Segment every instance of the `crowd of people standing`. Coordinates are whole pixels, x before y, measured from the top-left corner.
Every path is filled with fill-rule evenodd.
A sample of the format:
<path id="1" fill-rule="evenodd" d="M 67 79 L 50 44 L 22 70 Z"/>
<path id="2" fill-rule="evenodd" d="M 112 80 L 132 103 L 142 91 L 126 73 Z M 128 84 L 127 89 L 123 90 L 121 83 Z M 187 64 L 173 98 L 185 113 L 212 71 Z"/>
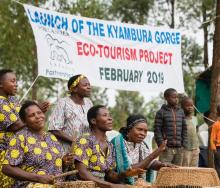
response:
<path id="1" fill-rule="evenodd" d="M 144 141 L 149 127 L 146 119 L 143 115 L 135 114 L 129 115 L 125 127 L 120 128 L 120 134 L 114 138 L 109 142 L 105 132 L 113 130 L 113 120 L 107 107 L 102 105 L 93 105 L 89 98 L 91 91 L 90 81 L 83 75 L 76 75 L 70 78 L 68 82 L 68 90 L 70 95 L 59 100 L 49 117 L 48 130 L 45 129 L 45 113 L 50 106 L 48 102 L 39 103 L 35 101 L 27 101 L 20 105 L 16 98 L 17 86 L 16 74 L 10 70 L 4 69 L 0 71 L 0 171 L 0 187 L 26 187 L 36 183 L 47 184 L 54 184 L 54 177 L 72 169 L 77 169 L 78 173 L 72 178 L 75 180 L 87 180 L 94 181 L 100 187 L 107 187 L 118 188 L 123 187 L 127 184 L 134 184 L 139 177 L 146 179 L 147 174 L 149 169 L 158 170 L 163 167 L 175 168 L 179 166 L 198 166 L 199 152 L 199 142 L 196 130 L 197 126 L 196 118 L 193 115 L 193 102 L 191 98 L 185 97 L 181 102 L 181 106 L 179 106 L 178 94 L 176 90 L 171 88 L 167 89 L 164 93 L 164 97 L 166 102 L 156 114 L 154 129 L 155 140 L 158 146 L 152 153 Z M 219 142 L 214 149 L 216 152 L 216 158 L 219 158 Z M 58 178 L 57 181 L 66 181 L 65 178 Z M 220 125 L 216 125 L 217 129 Z M 213 142 L 213 146 L 217 143 Z M 218 130 L 217 134 L 219 138 Z"/>

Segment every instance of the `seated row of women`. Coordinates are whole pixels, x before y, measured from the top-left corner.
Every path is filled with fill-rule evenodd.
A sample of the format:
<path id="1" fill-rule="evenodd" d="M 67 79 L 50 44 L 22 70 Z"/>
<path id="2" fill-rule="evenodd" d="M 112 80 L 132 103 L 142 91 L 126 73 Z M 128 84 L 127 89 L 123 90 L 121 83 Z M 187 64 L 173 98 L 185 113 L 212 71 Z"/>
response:
<path id="1" fill-rule="evenodd" d="M 78 138 L 72 147 L 72 153 L 64 154 L 61 145 L 55 136 L 51 133 L 45 131 L 45 116 L 38 104 L 32 101 L 28 101 L 24 103 L 19 112 L 20 118 L 26 127 L 19 131 L 10 139 L 2 168 L 3 173 L 14 179 L 13 187 L 25 187 L 32 182 L 47 184 L 54 184 L 54 177 L 61 174 L 66 165 L 74 166 L 78 171 L 77 179 L 95 181 L 98 187 L 124 187 L 125 184 L 132 184 L 136 181 L 137 177 L 144 177 L 147 169 L 151 169 L 158 170 L 162 167 L 173 165 L 162 163 L 155 159 L 166 148 L 166 141 L 158 148 L 154 152 L 150 153 L 148 148 L 144 142 L 147 132 L 147 123 L 145 118 L 140 115 L 132 115 L 128 118 L 126 127 L 122 128 L 119 135 L 109 142 L 106 137 L 106 132 L 112 130 L 112 118 L 107 108 L 101 105 L 97 105 L 90 108 L 87 114 L 87 118 L 90 126 L 90 131 Z M 57 181 L 66 181 L 62 178 Z"/>

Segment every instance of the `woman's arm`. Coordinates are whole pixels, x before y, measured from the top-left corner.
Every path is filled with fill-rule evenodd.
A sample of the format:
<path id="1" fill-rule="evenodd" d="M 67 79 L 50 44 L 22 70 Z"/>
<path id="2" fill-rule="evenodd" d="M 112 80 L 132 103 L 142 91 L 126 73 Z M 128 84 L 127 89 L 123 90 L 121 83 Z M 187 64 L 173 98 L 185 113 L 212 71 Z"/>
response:
<path id="1" fill-rule="evenodd" d="M 76 162 L 76 167 L 79 172 L 79 174 L 81 178 L 81 179 L 85 180 L 94 181 L 97 185 L 98 187 L 103 188 L 123 188 L 126 186 L 118 184 L 113 184 L 109 182 L 101 180 L 98 178 L 97 178 L 90 173 L 83 163 L 79 162 Z"/>
<path id="2" fill-rule="evenodd" d="M 167 142 L 168 141 L 163 141 L 161 145 L 153 152 L 142 161 L 136 164 L 132 165 L 132 168 L 136 168 L 147 169 L 151 162 L 160 155 L 161 152 L 165 150 Z"/>
<path id="3" fill-rule="evenodd" d="M 145 170 L 138 168 L 129 168 L 129 169 L 124 172 L 123 172 L 119 174 L 112 170 L 107 172 L 107 175 L 106 176 L 108 180 L 112 182 L 117 183 L 121 182 L 124 178 L 129 177 L 140 175 L 146 172 Z"/>
<path id="4" fill-rule="evenodd" d="M 57 137 L 57 139 L 62 140 L 66 142 L 69 142 L 71 145 L 73 141 L 73 138 L 62 131 L 58 130 L 51 130 L 49 131 Z"/>
<path id="5" fill-rule="evenodd" d="M 2 170 L 2 172 L 8 176 L 12 177 L 16 179 L 28 181 L 37 182 L 47 184 L 53 184 L 54 181 L 53 176 L 49 175 L 39 175 L 35 173 L 30 173 L 23 170 L 18 167 L 13 166 L 9 165 L 3 165 Z"/>
<path id="6" fill-rule="evenodd" d="M 23 122 L 19 119 L 14 123 L 12 124 L 8 127 L 7 131 L 11 132 L 15 132 L 21 129 L 25 126 Z"/>

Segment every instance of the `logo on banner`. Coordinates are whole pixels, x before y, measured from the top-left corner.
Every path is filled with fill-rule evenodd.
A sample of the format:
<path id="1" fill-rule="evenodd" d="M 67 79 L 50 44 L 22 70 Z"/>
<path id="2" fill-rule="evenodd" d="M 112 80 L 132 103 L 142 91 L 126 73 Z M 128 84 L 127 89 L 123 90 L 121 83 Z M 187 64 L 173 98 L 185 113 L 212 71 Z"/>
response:
<path id="1" fill-rule="evenodd" d="M 53 67 L 65 68 L 65 65 L 70 64 L 72 64 L 68 55 L 67 51 L 65 50 L 68 45 L 66 42 L 67 41 L 59 41 L 58 39 L 54 38 L 49 34 L 48 33 L 45 37 L 47 41 L 47 45 L 48 45 L 50 50 L 49 51 L 49 57 L 50 65 L 55 66 Z"/>

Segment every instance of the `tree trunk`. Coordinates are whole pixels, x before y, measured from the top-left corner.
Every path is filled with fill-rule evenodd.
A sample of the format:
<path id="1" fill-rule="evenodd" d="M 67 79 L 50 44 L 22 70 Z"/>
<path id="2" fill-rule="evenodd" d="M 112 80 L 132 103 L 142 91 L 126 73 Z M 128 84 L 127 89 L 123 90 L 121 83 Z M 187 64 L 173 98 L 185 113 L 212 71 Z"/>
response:
<path id="1" fill-rule="evenodd" d="M 175 27 L 175 0 L 170 0 L 171 6 L 171 23 L 170 27 L 173 28 Z"/>
<path id="2" fill-rule="evenodd" d="M 211 85 L 211 93 L 210 110 L 211 112 L 210 117 L 215 120 L 216 118 L 216 108 L 219 103 L 220 105 L 220 52 L 219 54 L 220 50 L 220 0 L 217 0 L 216 7 L 215 27 L 215 29 L 213 43 L 213 61 L 212 66 Z M 213 161 L 213 160 L 210 159 L 209 164 L 210 166 Z M 209 150 L 210 152 L 210 147 Z"/>
<path id="3" fill-rule="evenodd" d="M 202 11 L 203 21 L 204 25 L 203 23 L 204 40 L 204 61 L 203 59 L 204 68 L 207 69 L 209 64 L 208 61 L 208 31 L 207 26 L 208 28 L 208 23 L 204 23 L 207 21 L 207 17 L 206 6 L 204 1 L 202 1 Z"/>
<path id="4" fill-rule="evenodd" d="M 213 42 L 213 61 L 212 66 L 211 85 L 211 108 L 210 106 L 211 112 L 211 117 L 214 118 L 216 117 L 216 108 L 219 103 L 220 105 L 220 97 L 219 99 L 220 93 L 220 52 L 219 54 L 220 50 L 220 0 L 217 0 L 216 11 L 215 26 L 215 30 Z"/>

